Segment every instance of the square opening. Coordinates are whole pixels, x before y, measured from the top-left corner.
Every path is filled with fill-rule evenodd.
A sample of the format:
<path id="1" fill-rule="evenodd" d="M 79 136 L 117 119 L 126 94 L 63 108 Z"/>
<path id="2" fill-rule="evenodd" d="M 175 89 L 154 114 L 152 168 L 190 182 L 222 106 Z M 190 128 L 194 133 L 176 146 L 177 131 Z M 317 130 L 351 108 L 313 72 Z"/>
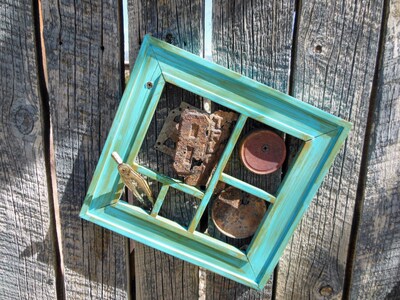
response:
<path id="1" fill-rule="evenodd" d="M 180 179 L 173 167 L 174 150 L 176 146 L 176 133 L 171 131 L 176 130 L 175 125 L 179 124 L 180 118 L 180 114 L 183 104 L 187 103 L 187 107 L 192 107 L 200 110 L 202 104 L 201 97 L 168 83 L 165 85 L 147 131 L 140 150 L 136 159 L 139 164 L 157 172 L 173 178 Z M 169 115 L 169 127 L 164 126 L 168 119 Z"/>
<path id="2" fill-rule="evenodd" d="M 304 144 L 304 141 L 266 125 L 249 117 L 234 148 L 224 172 L 226 174 L 265 191 L 276 196 L 278 190 L 287 170 L 293 163 L 299 152 Z"/>
<path id="3" fill-rule="evenodd" d="M 208 225 L 207 234 L 221 241 L 236 247 L 241 251 L 245 252 L 258 228 L 267 215 L 269 210 L 273 204 L 245 191 L 221 182 L 217 186 L 216 192 L 209 204 L 208 213 Z"/>
<path id="4" fill-rule="evenodd" d="M 123 198 L 130 204 L 141 208 L 147 212 L 150 213 L 153 206 L 152 201 L 155 201 L 160 193 L 161 185 L 159 182 L 148 178 L 146 176 L 142 176 L 142 177 L 147 183 L 150 189 L 152 195 L 152 199 L 150 199 L 146 193 L 142 188 L 138 188 L 137 191 L 140 195 L 142 199 L 138 199 L 138 198 L 134 193 L 126 187 L 125 186 Z"/>
<path id="5" fill-rule="evenodd" d="M 159 210 L 158 215 L 168 219 L 177 223 L 185 228 L 188 227 L 194 215 L 199 204 L 200 200 L 186 193 L 180 191 L 173 188 L 169 188 L 167 193 L 161 206 Z"/>
<path id="6" fill-rule="evenodd" d="M 260 162 L 264 157 L 268 158 L 268 151 L 271 151 L 270 146 L 268 144 L 268 136 L 265 142 L 260 141 L 261 137 L 254 136 L 255 143 L 248 139 L 252 139 L 252 134 L 267 132 L 275 133 L 272 137 L 280 140 L 285 148 L 284 135 L 285 134 L 272 128 L 253 119 L 249 118 L 241 133 L 238 141 L 234 149 L 226 167 L 224 173 L 264 190 L 275 195 L 281 181 L 282 171 L 282 166 L 277 167 L 275 171 L 270 170 L 274 166 L 266 166 L 263 170 L 259 168 Z M 286 154 L 281 149 L 279 154 L 283 157 L 283 161 L 286 161 Z M 260 174 L 255 172 L 267 172 L 270 167 L 269 174 Z M 257 162 L 252 162 L 252 160 L 257 159 Z"/>

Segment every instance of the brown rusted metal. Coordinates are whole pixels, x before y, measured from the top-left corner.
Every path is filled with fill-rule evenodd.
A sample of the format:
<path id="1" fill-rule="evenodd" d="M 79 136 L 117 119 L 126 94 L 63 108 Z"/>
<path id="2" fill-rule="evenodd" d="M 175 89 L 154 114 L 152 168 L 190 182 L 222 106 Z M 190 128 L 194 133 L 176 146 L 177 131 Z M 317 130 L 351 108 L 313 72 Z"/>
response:
<path id="1" fill-rule="evenodd" d="M 238 115 L 233 112 L 228 112 L 219 110 L 210 115 L 211 121 L 211 128 L 206 152 L 204 162 L 205 167 L 204 171 L 197 184 L 198 186 L 204 185 L 208 185 L 209 178 L 213 171 L 222 153 L 229 138 L 234 123 L 237 119 Z"/>
<path id="2" fill-rule="evenodd" d="M 186 109 L 182 113 L 178 131 L 179 139 L 177 143 L 174 161 L 174 168 L 178 175 L 184 177 L 185 183 L 196 186 L 206 186 L 210 176 L 222 152 L 230 134 L 233 122 L 237 120 L 237 114 L 232 112 L 218 111 L 210 115 L 204 112 L 198 110 Z"/>
<path id="3" fill-rule="evenodd" d="M 269 174 L 279 169 L 282 165 L 286 157 L 286 147 L 282 138 L 275 133 L 269 130 L 258 130 L 246 136 L 242 142 L 239 151 L 241 160 L 245 167 L 254 173 L 259 174 Z"/>
<path id="4" fill-rule="evenodd" d="M 179 139 L 176 145 L 176 149 L 173 166 L 178 175 L 185 177 L 185 183 L 193 185 L 197 185 L 198 182 L 201 175 L 205 169 L 204 160 L 208 142 L 208 137 L 211 127 L 211 121 L 208 115 L 191 109 L 185 109 L 182 113 L 179 128 Z"/>
<path id="5" fill-rule="evenodd" d="M 246 238 L 252 236 L 256 231 L 266 212 L 266 205 L 264 201 L 252 195 L 250 195 L 240 190 L 233 187 L 230 187 L 223 191 L 222 191 L 213 204 L 212 209 L 212 219 L 217 229 L 227 236 L 234 238 Z"/>
<path id="6" fill-rule="evenodd" d="M 181 102 L 180 106 L 170 111 L 158 136 L 154 148 L 159 151 L 160 151 L 173 158 L 175 157 L 176 144 L 179 138 L 178 133 L 179 124 L 181 112 L 185 109 L 192 109 L 196 110 L 198 109 L 185 102 Z"/>
<path id="7" fill-rule="evenodd" d="M 175 160 L 173 166 L 178 175 L 184 178 L 185 183 L 203 188 L 207 186 L 208 180 L 222 152 L 231 132 L 233 122 L 237 121 L 237 114 L 233 112 L 217 111 L 212 114 L 209 114 L 184 102 L 182 102 L 179 108 L 171 110 L 166 119 L 155 144 L 156 149 L 172 157 Z"/>

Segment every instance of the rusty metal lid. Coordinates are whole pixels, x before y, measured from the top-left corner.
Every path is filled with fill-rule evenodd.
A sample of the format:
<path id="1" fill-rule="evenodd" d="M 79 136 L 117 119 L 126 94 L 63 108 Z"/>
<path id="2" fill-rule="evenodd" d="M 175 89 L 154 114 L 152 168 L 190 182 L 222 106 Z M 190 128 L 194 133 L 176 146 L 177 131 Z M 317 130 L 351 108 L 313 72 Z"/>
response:
<path id="1" fill-rule="evenodd" d="M 252 172 L 258 174 L 268 174 L 272 173 L 280 168 L 284 161 L 286 156 L 286 147 L 282 138 L 277 134 L 269 130 L 257 130 L 246 136 L 240 146 L 239 152 L 242 163 Z"/>
<path id="2" fill-rule="evenodd" d="M 265 201 L 253 196 L 233 187 L 230 187 L 221 192 L 217 199 L 213 203 L 211 215 L 214 223 L 218 230 L 229 237 L 236 238 L 246 238 L 252 236 L 257 229 L 266 211 L 266 206 Z"/>

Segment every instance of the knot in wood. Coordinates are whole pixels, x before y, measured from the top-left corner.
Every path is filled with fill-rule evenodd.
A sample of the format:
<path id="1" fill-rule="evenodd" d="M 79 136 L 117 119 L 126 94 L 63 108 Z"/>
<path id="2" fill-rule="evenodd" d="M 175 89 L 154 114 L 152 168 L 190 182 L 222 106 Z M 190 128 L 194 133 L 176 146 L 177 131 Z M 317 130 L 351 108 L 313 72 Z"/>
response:
<path id="1" fill-rule="evenodd" d="M 333 288 L 331 286 L 327 285 L 322 287 L 321 288 L 319 292 L 321 296 L 327 297 L 332 295 L 333 293 Z"/>
<path id="2" fill-rule="evenodd" d="M 173 34 L 169 33 L 167 33 L 165 37 L 165 41 L 168 43 L 173 44 L 174 40 L 174 38 Z"/>
<path id="3" fill-rule="evenodd" d="M 35 121 L 37 117 L 36 114 L 36 109 L 32 106 L 21 105 L 14 110 L 14 124 L 15 126 L 21 134 L 27 135 L 31 133 L 34 127 Z"/>

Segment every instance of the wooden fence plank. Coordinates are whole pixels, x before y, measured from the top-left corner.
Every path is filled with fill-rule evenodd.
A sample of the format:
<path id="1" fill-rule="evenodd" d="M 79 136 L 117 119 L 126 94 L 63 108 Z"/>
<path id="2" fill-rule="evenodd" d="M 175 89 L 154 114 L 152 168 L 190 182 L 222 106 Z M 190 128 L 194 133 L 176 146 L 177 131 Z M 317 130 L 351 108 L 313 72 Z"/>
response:
<path id="1" fill-rule="evenodd" d="M 123 299 L 127 298 L 127 239 L 95 225 L 81 220 L 78 215 L 89 184 L 122 93 L 122 65 L 121 49 L 119 4 L 114 1 L 67 1 L 45 0 L 43 4 L 44 33 L 48 72 L 48 85 L 51 117 L 54 134 L 57 186 L 60 211 L 62 250 L 65 267 L 65 287 L 67 299 Z"/>
<path id="2" fill-rule="evenodd" d="M 202 16 L 203 0 L 146 1 L 138 0 L 128 0 L 130 55 L 130 62 L 132 67 L 145 34 L 150 34 L 199 55 L 203 53 L 203 21 Z M 135 274 L 137 299 L 197 299 L 199 293 L 198 288 L 199 272 L 198 267 L 135 242 Z M 161 98 L 155 114 L 155 121 L 151 124 L 143 148 L 146 150 L 139 153 L 139 159 L 140 163 L 148 165 L 153 169 L 177 177 L 172 170 L 172 161 L 153 148 L 159 131 L 169 111 L 174 108 L 178 107 L 182 100 L 188 103 L 199 106 L 200 99 L 171 85 L 167 85 Z M 160 210 L 160 214 L 176 221 L 183 225 L 188 225 L 195 211 L 197 200 L 193 201 L 182 193 L 178 193 L 173 189 L 169 189 L 170 198 L 167 198 Z M 160 189 L 160 185 L 152 185 L 155 195 Z"/>
<path id="3" fill-rule="evenodd" d="M 294 1 L 289 0 L 281 1 L 226 1 L 218 0 L 213 2 L 213 35 L 212 39 L 213 61 L 226 67 L 284 92 L 288 92 L 288 87 L 292 38 Z M 207 271 L 206 294 L 206 299 L 270 299 L 272 292 L 272 278 L 263 291 L 259 292 Z M 234 151 L 230 164 L 231 174 L 248 182 L 255 184 L 273 194 L 276 192 L 281 180 L 281 171 L 268 176 L 255 175 L 241 166 L 238 157 L 238 153 Z M 216 230 L 210 219 L 209 224 L 209 231 L 213 236 L 217 236 L 221 239 L 225 239 L 240 248 L 246 241 L 233 240 L 225 237 Z M 254 121 L 249 121 L 244 130 L 248 132 L 259 126 Z"/>
<path id="4" fill-rule="evenodd" d="M 35 38 L 33 9 L 31 1 L 1 1 L 0 8 L 0 78 L 1 82 L 0 103 L 1 110 L 0 141 L 0 155 L 1 159 L 0 178 L 0 186 L 2 193 L 0 205 L 0 299 L 56 299 L 56 284 L 54 268 L 55 260 L 52 243 L 52 237 L 50 227 L 49 203 L 43 143 L 42 118 L 41 104 L 39 88 L 38 65 L 35 48 L 41 46 L 36 44 Z"/>
<path id="5" fill-rule="evenodd" d="M 364 205 L 357 244 L 355 264 L 353 271 L 353 282 L 351 294 L 352 299 L 366 298 L 371 299 L 399 299 L 400 295 L 400 158 L 400 57 L 399 49 L 400 35 L 399 17 L 400 13 L 400 0 L 390 0 L 388 4 L 387 26 L 385 30 L 383 45 L 383 54 L 379 69 L 376 105 L 374 112 L 372 125 L 373 133 L 370 139 L 365 190 Z"/>
<path id="6" fill-rule="evenodd" d="M 354 123 L 351 133 L 319 191 L 295 233 L 280 262 L 277 283 L 277 299 L 322 299 L 341 298 L 342 294 L 349 240 L 360 167 L 368 111 L 379 39 L 383 1 L 317 1 L 303 1 L 299 16 L 293 74 L 293 96 Z"/>

